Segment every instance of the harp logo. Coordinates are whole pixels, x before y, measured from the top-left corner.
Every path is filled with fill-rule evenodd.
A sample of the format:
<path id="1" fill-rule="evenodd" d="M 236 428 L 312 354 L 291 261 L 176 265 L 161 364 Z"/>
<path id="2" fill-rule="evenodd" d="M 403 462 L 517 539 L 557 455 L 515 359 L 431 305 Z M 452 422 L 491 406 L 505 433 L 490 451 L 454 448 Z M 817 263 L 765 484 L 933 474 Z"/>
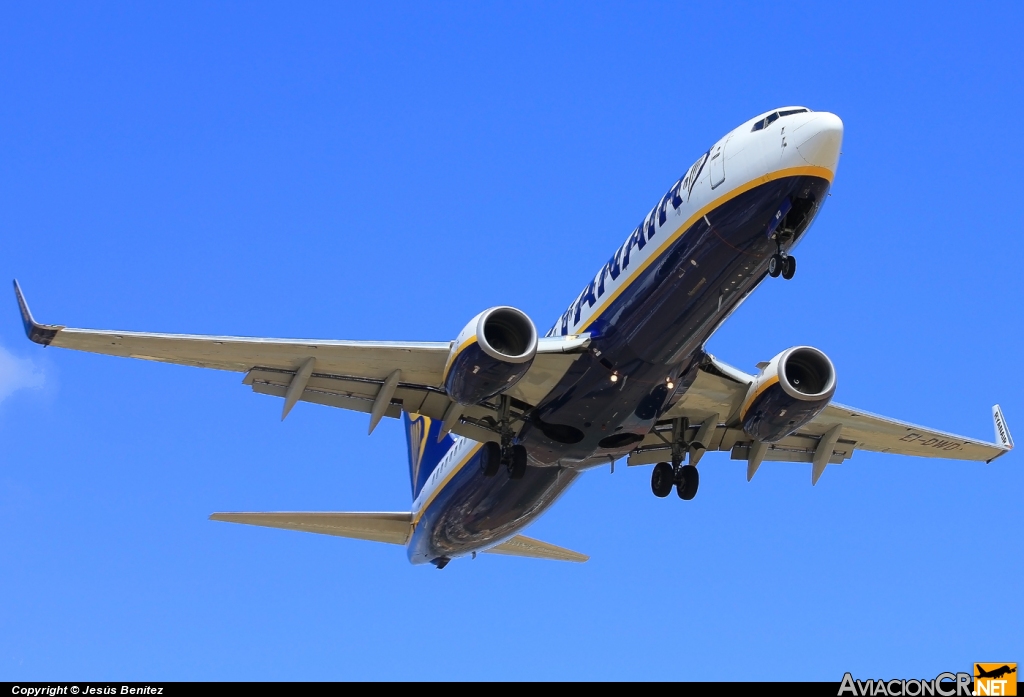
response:
<path id="1" fill-rule="evenodd" d="M 1017 663 L 974 663 L 974 689 L 973 694 L 977 697 L 986 696 L 1017 696 Z"/>
<path id="2" fill-rule="evenodd" d="M 410 448 L 410 462 L 412 466 L 414 481 L 418 478 L 420 467 L 427 444 L 427 440 L 430 430 L 431 418 L 420 415 L 415 415 L 415 418 L 410 418 L 408 444 Z"/>

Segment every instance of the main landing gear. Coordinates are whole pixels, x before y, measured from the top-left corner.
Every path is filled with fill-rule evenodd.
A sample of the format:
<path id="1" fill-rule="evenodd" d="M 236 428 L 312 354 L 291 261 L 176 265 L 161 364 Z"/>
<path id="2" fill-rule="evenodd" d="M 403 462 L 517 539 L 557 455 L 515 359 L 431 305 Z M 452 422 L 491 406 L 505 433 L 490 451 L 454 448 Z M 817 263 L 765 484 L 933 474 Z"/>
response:
<path id="1" fill-rule="evenodd" d="M 769 275 L 774 278 L 780 275 L 787 280 L 792 279 L 795 274 L 796 268 L 796 262 L 795 257 L 787 255 L 779 251 L 770 258 L 768 268 Z"/>
<path id="2" fill-rule="evenodd" d="M 484 476 L 489 478 L 497 475 L 500 469 L 504 467 L 507 471 L 510 479 L 516 480 L 522 479 L 526 472 L 527 466 L 527 452 L 525 446 L 508 444 L 505 448 L 494 442 L 489 442 L 484 444 L 479 456 L 480 468 Z"/>
<path id="3" fill-rule="evenodd" d="M 696 495 L 699 485 L 699 473 L 695 464 L 681 465 L 686 451 L 684 439 L 686 425 L 683 419 L 676 419 L 673 425 L 671 446 L 672 450 L 672 463 L 662 462 L 656 464 L 653 471 L 651 484 L 653 493 L 660 498 L 668 497 L 674 486 L 680 499 L 687 500 L 692 500 Z M 691 463 L 697 462 L 703 452 L 703 444 L 693 443 L 694 452 L 691 458 Z"/>
<path id="4" fill-rule="evenodd" d="M 525 447 L 519 444 L 508 447 L 503 453 L 502 460 L 508 472 L 510 479 L 517 480 L 522 479 L 526 473 L 527 463 L 527 452 Z"/>
<path id="5" fill-rule="evenodd" d="M 480 455 L 481 470 L 485 477 L 494 477 L 502 466 L 506 469 L 510 479 L 517 480 L 522 479 L 525 475 L 527 467 L 527 452 L 524 446 L 518 444 L 512 445 L 512 433 L 510 425 L 510 398 L 502 394 L 499 415 L 499 425 L 501 429 L 501 445 L 490 441 L 484 445 Z"/>
<path id="6" fill-rule="evenodd" d="M 696 495 L 699 485 L 699 473 L 695 465 L 689 465 L 671 464 L 667 462 L 661 462 L 656 465 L 652 474 L 652 490 L 655 495 L 662 498 L 667 497 L 675 486 L 679 498 L 685 500 L 692 500 Z"/>

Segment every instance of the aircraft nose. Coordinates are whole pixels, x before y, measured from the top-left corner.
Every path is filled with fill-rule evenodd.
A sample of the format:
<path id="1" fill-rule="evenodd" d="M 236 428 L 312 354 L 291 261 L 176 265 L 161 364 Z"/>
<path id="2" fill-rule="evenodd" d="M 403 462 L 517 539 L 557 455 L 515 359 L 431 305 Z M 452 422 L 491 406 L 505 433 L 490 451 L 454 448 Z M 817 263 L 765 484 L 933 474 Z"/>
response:
<path id="1" fill-rule="evenodd" d="M 801 125 L 792 131 L 792 139 L 801 157 L 809 164 L 825 168 L 834 174 L 837 167 L 843 135 L 843 123 L 839 117 L 829 112 L 811 112 Z"/>

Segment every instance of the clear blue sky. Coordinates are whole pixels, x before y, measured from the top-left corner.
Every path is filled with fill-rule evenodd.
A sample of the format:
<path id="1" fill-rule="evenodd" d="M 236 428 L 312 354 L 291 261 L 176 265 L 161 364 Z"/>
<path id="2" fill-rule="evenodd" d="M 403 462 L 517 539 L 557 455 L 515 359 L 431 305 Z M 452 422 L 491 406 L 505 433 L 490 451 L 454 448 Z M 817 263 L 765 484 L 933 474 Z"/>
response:
<path id="1" fill-rule="evenodd" d="M 998 401 L 1024 444 L 1021 162 L 1024 158 L 1023 11 L 1019 3 L 426 3 L 422 4 L 0 3 L 0 282 L 18 276 L 40 321 L 88 327 L 265 336 L 449 341 L 473 314 L 496 303 L 520 306 L 546 328 L 674 180 L 718 137 L 760 111 L 791 103 L 836 112 L 847 127 L 834 193 L 799 251 L 797 279 L 766 283 L 709 343 L 716 356 L 747 370 L 793 344 L 813 344 L 831 355 L 840 373 L 837 400 L 871 411 L 991 440 L 990 406 Z M 400 547 L 208 522 L 217 510 L 404 510 L 410 505 L 404 438 L 393 420 L 366 437 L 366 416 L 301 403 L 282 425 L 278 399 L 252 394 L 237 375 L 41 348 L 24 339 L 12 294 L 0 313 L 0 679 L 339 679 L 358 678 L 839 679 L 847 669 L 862 677 L 927 677 L 982 661 L 1023 661 L 1021 452 L 988 466 L 860 453 L 810 488 L 809 466 L 768 462 L 748 485 L 743 464 L 713 453 L 703 460 L 701 494 L 691 503 L 651 496 L 648 467 L 590 472 L 528 534 L 593 555 L 584 566 L 485 556 L 446 568 L 411 567 Z"/>

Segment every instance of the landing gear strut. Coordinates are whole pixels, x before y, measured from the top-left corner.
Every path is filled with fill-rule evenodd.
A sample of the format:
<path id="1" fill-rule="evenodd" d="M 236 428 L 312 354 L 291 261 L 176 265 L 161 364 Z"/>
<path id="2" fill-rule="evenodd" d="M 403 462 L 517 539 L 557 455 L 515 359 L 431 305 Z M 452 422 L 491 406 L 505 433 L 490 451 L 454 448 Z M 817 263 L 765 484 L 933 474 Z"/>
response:
<path id="1" fill-rule="evenodd" d="M 527 465 L 527 452 L 524 446 L 512 443 L 513 436 L 510 417 L 511 399 L 506 395 L 501 395 L 500 401 L 498 425 L 501 433 L 501 446 L 491 443 L 487 444 L 488 452 L 483 456 L 487 461 L 484 471 L 485 476 L 495 476 L 500 466 L 504 466 L 508 472 L 509 478 L 515 480 L 522 479 L 526 473 Z M 492 457 L 496 450 L 499 457 Z"/>
<path id="2" fill-rule="evenodd" d="M 672 463 L 662 462 L 655 465 L 651 483 L 653 493 L 657 496 L 663 498 L 668 496 L 674 486 L 680 499 L 687 500 L 692 500 L 696 495 L 699 485 L 699 474 L 695 464 L 682 465 L 687 449 L 684 438 L 687 425 L 684 419 L 676 419 L 673 423 L 671 447 L 672 447 Z M 696 462 L 703 451 L 703 446 L 696 443 L 691 446 L 693 450 L 691 457 L 691 463 Z M 701 452 L 697 452 L 698 447 Z"/>

